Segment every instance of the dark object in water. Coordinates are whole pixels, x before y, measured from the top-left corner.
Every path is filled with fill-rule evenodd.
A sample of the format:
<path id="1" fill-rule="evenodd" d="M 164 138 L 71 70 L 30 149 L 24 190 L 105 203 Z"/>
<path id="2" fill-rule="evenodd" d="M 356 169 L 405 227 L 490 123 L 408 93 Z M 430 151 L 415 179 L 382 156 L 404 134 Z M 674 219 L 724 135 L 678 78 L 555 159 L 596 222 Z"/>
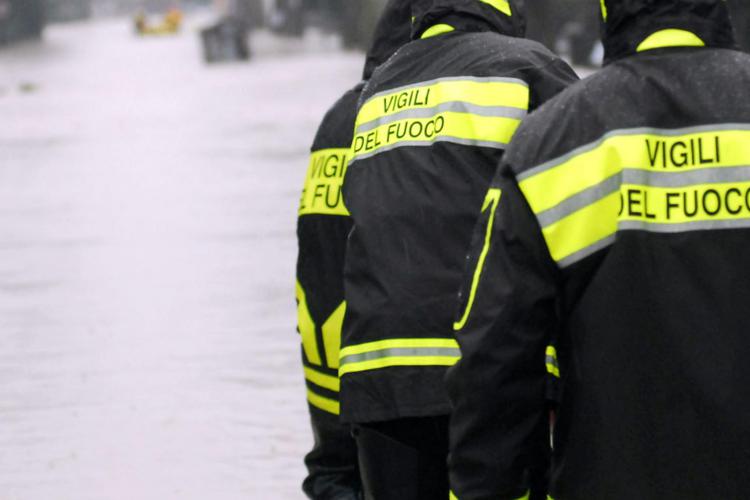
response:
<path id="1" fill-rule="evenodd" d="M 248 40 L 248 30 L 245 24 L 233 18 L 229 17 L 221 20 L 215 25 L 201 31 L 204 58 L 205 62 L 210 63 L 247 60 L 250 56 Z"/>

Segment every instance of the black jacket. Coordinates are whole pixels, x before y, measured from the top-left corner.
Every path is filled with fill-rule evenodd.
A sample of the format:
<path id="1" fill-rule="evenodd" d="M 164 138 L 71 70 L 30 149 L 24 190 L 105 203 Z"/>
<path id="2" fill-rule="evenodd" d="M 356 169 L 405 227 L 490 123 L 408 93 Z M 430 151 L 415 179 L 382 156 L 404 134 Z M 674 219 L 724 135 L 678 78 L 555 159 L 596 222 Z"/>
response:
<path id="1" fill-rule="evenodd" d="M 448 374 L 449 390 L 455 409 L 451 430 L 451 483 L 460 500 L 518 498 L 528 489 L 526 474 L 546 425 L 544 406 L 545 345 L 557 336 L 563 396 L 554 435 L 551 495 L 555 500 L 693 500 L 743 498 L 750 489 L 750 407 L 746 382 L 750 375 L 750 337 L 745 309 L 750 300 L 750 116 L 750 57 L 735 50 L 723 0 L 608 0 L 604 42 L 607 65 L 602 71 L 570 88 L 529 117 L 517 133 L 491 186 L 499 202 L 481 216 L 472 256 L 474 270 L 466 276 L 461 310 L 469 310 L 466 326 L 457 333 L 463 358 Z"/>
<path id="2" fill-rule="evenodd" d="M 523 18 L 515 3 L 494 2 L 514 8 L 511 17 L 478 0 L 441 0 L 417 5 L 412 42 L 403 47 L 373 74 L 361 96 L 350 166 L 344 184 L 344 198 L 355 222 L 346 254 L 345 289 L 348 304 L 341 355 L 342 418 L 347 421 L 366 422 L 448 414 L 451 408 L 442 382 L 446 367 L 455 363 L 459 353 L 451 328 L 455 299 L 474 222 L 499 159 L 523 116 L 577 79 L 571 68 L 538 43 L 522 39 Z"/>
<path id="3" fill-rule="evenodd" d="M 298 329 L 303 339 L 302 357 L 315 444 L 305 459 L 309 474 L 302 485 L 309 498 L 317 500 L 348 500 L 361 497 L 361 490 L 356 447 L 348 426 L 340 424 L 339 417 L 338 355 L 343 317 L 346 309 L 343 290 L 343 270 L 346 239 L 351 227 L 351 222 L 341 196 L 341 185 L 348 161 L 358 99 L 365 83 L 361 82 L 342 96 L 326 114 L 318 130 L 311 149 L 311 157 L 300 205 L 297 231 L 299 248 L 297 266 Z M 372 46 L 367 55 L 363 77 L 366 81 L 378 65 L 386 60 L 397 48 L 408 40 L 410 28 L 410 7 L 404 0 L 391 0 L 385 9 L 376 29 Z"/>

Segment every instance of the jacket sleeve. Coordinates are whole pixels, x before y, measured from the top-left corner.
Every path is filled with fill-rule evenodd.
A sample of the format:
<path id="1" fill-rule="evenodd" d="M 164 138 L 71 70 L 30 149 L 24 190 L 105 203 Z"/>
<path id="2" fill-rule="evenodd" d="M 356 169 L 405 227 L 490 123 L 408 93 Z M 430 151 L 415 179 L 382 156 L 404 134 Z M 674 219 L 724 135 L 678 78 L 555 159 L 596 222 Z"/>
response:
<path id="1" fill-rule="evenodd" d="M 454 327 L 461 350 L 461 359 L 447 374 L 447 385 L 454 411 L 451 419 L 449 468 L 452 490 L 459 500 L 506 500 L 522 498 L 545 498 L 547 464 L 549 459 L 549 423 L 545 400 L 547 377 L 545 349 L 557 325 L 558 270 L 548 253 L 537 222 L 520 191 L 510 168 L 506 164 L 499 169 L 489 191 L 475 232 L 459 302 L 460 306 Z"/>
<path id="2" fill-rule="evenodd" d="M 321 410 L 309 405 L 314 441 L 313 449 L 305 456 L 305 463 L 308 471 L 308 475 L 303 482 L 303 490 L 310 499 L 317 500 L 358 500 L 362 499 L 361 484 L 358 465 L 356 444 L 350 432 L 349 426 L 341 423 L 338 416 Z"/>

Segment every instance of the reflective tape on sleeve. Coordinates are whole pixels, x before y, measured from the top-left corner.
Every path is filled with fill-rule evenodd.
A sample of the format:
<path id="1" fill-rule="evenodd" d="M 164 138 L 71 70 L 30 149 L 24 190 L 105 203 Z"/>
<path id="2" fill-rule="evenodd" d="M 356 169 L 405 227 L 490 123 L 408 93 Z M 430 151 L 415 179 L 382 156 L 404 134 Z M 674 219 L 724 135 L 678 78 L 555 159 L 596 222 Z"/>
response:
<path id="1" fill-rule="evenodd" d="M 457 342 L 453 339 L 436 338 L 438 339 L 392 339 L 345 347 L 341 350 L 340 359 L 339 375 L 342 376 L 348 373 L 359 372 L 398 366 L 451 366 L 457 362 L 460 357 L 460 352 Z"/>

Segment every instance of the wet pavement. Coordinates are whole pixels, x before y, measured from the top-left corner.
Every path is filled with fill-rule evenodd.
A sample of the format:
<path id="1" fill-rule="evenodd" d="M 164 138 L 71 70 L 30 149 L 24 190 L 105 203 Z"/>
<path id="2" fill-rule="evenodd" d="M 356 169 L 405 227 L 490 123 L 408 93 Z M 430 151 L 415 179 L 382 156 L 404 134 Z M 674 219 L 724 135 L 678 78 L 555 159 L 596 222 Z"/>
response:
<path id="1" fill-rule="evenodd" d="M 322 112 L 359 77 L 362 56 L 334 50 L 327 41 L 286 42 L 259 35 L 254 62 L 207 67 L 201 63 L 195 22 L 175 38 L 139 39 L 131 34 L 127 19 L 51 27 L 44 42 L 0 50 L 0 500 L 33 500 L 300 499 L 301 457 L 311 444 L 295 328 L 294 277 L 296 204 L 307 164 L 306 152 Z"/>

